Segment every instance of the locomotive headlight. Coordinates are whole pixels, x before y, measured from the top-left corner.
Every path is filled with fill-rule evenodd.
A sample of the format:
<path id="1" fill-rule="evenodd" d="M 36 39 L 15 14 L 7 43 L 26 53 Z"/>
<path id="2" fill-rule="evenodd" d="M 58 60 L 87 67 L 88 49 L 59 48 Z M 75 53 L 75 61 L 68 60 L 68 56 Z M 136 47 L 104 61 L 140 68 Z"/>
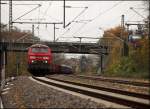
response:
<path id="1" fill-rule="evenodd" d="M 33 59 L 31 62 L 34 63 Z"/>
<path id="2" fill-rule="evenodd" d="M 47 63 L 47 61 L 44 62 Z"/>
<path id="3" fill-rule="evenodd" d="M 49 59 L 49 57 L 43 57 L 43 59 Z"/>

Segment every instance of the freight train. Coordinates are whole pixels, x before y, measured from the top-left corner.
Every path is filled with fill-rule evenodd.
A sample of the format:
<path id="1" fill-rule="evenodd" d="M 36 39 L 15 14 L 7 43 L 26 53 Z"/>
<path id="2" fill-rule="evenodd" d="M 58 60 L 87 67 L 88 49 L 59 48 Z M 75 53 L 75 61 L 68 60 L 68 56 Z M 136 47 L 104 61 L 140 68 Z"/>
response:
<path id="1" fill-rule="evenodd" d="M 39 73 L 38 74 L 43 72 L 44 71 L 48 72 L 49 73 L 65 73 L 70 74 L 68 73 L 73 73 L 73 71 L 71 67 L 66 65 L 61 65 L 52 63 L 52 53 L 51 49 L 47 46 L 42 44 L 35 44 L 31 46 L 28 49 L 28 71 L 35 74 L 35 73 Z"/>
<path id="2" fill-rule="evenodd" d="M 64 74 L 72 74 L 74 72 L 72 67 L 67 65 L 51 64 L 51 68 L 50 73 Z"/>
<path id="3" fill-rule="evenodd" d="M 142 36 L 138 35 L 129 35 L 128 40 L 130 44 L 132 44 L 136 49 L 136 47 L 140 47 L 141 45 L 140 40 L 141 42 Z"/>

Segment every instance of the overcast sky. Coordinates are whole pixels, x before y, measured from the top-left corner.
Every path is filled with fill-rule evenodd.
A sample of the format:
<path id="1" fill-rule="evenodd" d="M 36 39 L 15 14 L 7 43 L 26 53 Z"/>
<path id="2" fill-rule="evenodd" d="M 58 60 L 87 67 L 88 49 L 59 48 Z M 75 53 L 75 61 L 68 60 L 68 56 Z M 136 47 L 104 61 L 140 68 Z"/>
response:
<path id="1" fill-rule="evenodd" d="M 121 21 L 121 15 L 124 14 L 125 16 L 125 22 L 128 21 L 143 21 L 143 18 L 132 10 L 131 11 L 130 7 L 133 7 L 137 12 L 145 17 L 149 14 L 143 9 L 136 9 L 139 8 L 145 8 L 142 1 L 66 1 L 66 6 L 73 6 L 71 7 L 73 8 L 68 8 L 66 7 L 66 25 L 70 22 L 75 18 L 77 18 L 73 21 L 78 21 L 78 23 L 76 22 L 72 22 L 69 26 L 64 29 L 62 25 L 57 25 L 55 26 L 59 29 L 56 29 L 56 39 L 59 38 L 58 42 L 59 41 L 79 41 L 79 39 L 67 38 L 60 38 L 63 37 L 71 37 L 75 36 L 88 37 L 101 37 L 103 34 L 104 30 L 106 30 L 115 26 L 120 25 Z M 30 19 L 35 19 L 32 21 L 37 21 L 44 22 L 63 22 L 63 1 L 13 1 L 13 20 L 14 20 L 20 16 L 36 7 L 38 5 L 14 5 L 17 4 L 41 4 L 41 7 L 33 11 L 21 18 L 15 21 L 31 21 Z M 35 25 L 35 35 L 41 38 L 42 40 L 53 41 L 53 25 L 40 25 L 38 31 L 38 25 Z M 9 10 L 8 5 L 2 5 L 2 22 L 6 24 L 8 23 L 9 19 Z M 13 25 L 19 28 L 19 29 L 26 30 L 32 30 L 32 25 L 30 24 L 15 24 Z M 98 40 L 94 39 L 86 39 L 82 40 L 85 42 L 93 41 L 93 42 Z M 89 7 L 86 10 L 85 7 Z M 90 20 L 90 22 L 88 21 L 84 21 L 86 20 Z M 134 26 L 130 29 L 135 28 Z M 98 29 L 101 28 L 103 29 Z"/>

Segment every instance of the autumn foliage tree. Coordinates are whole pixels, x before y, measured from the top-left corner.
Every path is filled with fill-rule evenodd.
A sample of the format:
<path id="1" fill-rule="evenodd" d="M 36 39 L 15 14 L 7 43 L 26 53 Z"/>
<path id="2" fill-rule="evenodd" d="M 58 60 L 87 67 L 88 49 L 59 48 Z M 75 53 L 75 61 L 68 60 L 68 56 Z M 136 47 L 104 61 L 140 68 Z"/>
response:
<path id="1" fill-rule="evenodd" d="M 101 43 L 109 43 L 107 44 L 111 46 L 111 50 L 108 57 L 109 59 L 107 67 L 108 66 L 112 66 L 110 65 L 114 64 L 119 61 L 123 53 L 123 48 L 124 50 L 123 41 L 120 39 L 127 39 L 127 37 L 128 33 L 119 26 L 117 26 L 117 27 L 109 29 L 109 30 L 104 31 L 103 39 L 102 37 L 99 41 Z"/>
<path id="2" fill-rule="evenodd" d="M 128 56 L 124 56 L 123 53 L 124 52 L 123 41 L 119 40 L 118 39 L 118 38 L 122 38 L 123 40 L 127 41 L 128 36 L 128 32 L 124 30 L 122 31 L 121 27 L 119 26 L 105 31 L 102 39 L 100 39 L 100 42 L 104 42 L 108 41 L 110 44 L 112 48 L 110 53 L 107 57 L 109 61 L 108 60 L 107 66 L 105 72 L 105 74 L 110 76 L 111 75 L 118 76 L 142 78 L 147 78 L 148 76 L 148 69 L 149 61 L 148 63 L 149 57 L 149 49 L 148 40 L 145 35 L 140 41 L 140 47 L 136 48 L 131 44 L 127 42 L 126 42 L 129 48 L 129 54 Z"/>

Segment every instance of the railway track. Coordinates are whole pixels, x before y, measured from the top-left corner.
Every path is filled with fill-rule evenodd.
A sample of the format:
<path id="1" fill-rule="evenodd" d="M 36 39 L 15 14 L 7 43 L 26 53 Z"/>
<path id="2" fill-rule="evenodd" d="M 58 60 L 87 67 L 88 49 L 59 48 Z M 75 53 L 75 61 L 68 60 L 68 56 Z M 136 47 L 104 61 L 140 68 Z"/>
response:
<path id="1" fill-rule="evenodd" d="M 115 103 L 129 107 L 139 109 L 146 109 L 150 107 L 149 100 L 150 96 L 148 95 L 133 93 L 129 92 L 121 91 L 114 89 L 110 89 L 94 86 L 86 84 L 77 83 L 69 81 L 68 81 L 47 77 L 48 80 L 46 80 L 39 77 L 32 77 L 35 79 L 41 82 L 57 87 L 61 88 L 75 92 L 90 96 L 96 98 L 105 100 L 111 102 Z M 47 81 L 49 80 L 53 80 L 51 81 Z"/>
<path id="2" fill-rule="evenodd" d="M 87 76 L 81 75 L 73 75 L 72 77 L 76 76 L 74 77 L 76 77 L 88 79 L 97 80 L 101 81 L 110 82 L 124 84 L 136 86 L 145 87 L 150 87 L 150 83 L 144 82 L 133 81 L 117 79 L 106 78 L 100 77 Z M 70 74 L 70 76 L 71 76 L 71 75 Z"/>

